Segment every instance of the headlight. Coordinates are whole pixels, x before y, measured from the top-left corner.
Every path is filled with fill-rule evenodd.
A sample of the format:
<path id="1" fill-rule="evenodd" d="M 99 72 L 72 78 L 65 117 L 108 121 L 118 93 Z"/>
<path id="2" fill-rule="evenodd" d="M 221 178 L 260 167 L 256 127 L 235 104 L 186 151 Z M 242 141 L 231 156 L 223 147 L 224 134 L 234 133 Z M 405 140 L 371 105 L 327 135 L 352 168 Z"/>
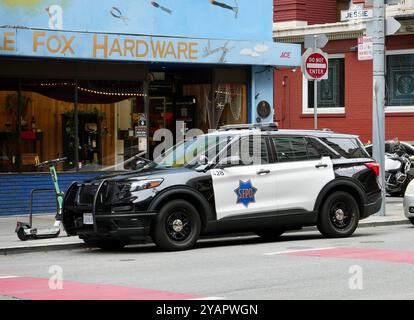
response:
<path id="1" fill-rule="evenodd" d="M 144 180 L 136 181 L 132 182 L 131 185 L 130 191 L 133 192 L 149 189 L 155 188 L 159 186 L 160 186 L 163 181 L 163 179 L 147 179 L 149 180 Z"/>

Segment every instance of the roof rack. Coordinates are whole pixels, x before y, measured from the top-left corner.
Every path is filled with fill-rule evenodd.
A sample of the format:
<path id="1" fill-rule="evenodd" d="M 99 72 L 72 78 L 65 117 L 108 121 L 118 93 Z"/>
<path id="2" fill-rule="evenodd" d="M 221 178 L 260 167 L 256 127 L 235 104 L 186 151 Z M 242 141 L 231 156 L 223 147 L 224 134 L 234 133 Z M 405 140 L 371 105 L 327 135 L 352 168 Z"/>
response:
<path id="1" fill-rule="evenodd" d="M 234 124 L 222 126 L 218 129 L 221 131 L 237 130 L 256 129 L 263 131 L 277 131 L 278 129 L 278 123 L 274 122 L 272 123 L 265 123 L 245 124 Z"/>

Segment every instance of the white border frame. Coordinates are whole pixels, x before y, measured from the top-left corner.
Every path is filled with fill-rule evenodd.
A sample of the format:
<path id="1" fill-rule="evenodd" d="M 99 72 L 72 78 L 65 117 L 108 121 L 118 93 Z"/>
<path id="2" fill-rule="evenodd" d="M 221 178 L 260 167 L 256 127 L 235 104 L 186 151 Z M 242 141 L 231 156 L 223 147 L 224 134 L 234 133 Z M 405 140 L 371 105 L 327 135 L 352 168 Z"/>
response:
<path id="1" fill-rule="evenodd" d="M 387 106 L 386 104 L 385 109 L 385 113 L 414 113 L 414 105 L 410 106 Z M 390 50 L 386 51 L 386 56 L 391 55 L 413 54 L 414 54 L 414 49 L 401 49 L 399 50 Z M 387 68 L 386 64 L 386 60 L 385 63 L 385 68 Z"/>
<path id="2" fill-rule="evenodd" d="M 302 73 L 302 114 L 308 115 L 309 114 L 314 114 L 314 109 L 312 108 L 308 108 L 308 81 Z M 317 114 L 345 114 L 345 106 L 342 108 L 318 108 L 317 110 Z M 329 54 L 327 59 L 333 59 L 338 58 L 345 59 L 345 54 Z"/>

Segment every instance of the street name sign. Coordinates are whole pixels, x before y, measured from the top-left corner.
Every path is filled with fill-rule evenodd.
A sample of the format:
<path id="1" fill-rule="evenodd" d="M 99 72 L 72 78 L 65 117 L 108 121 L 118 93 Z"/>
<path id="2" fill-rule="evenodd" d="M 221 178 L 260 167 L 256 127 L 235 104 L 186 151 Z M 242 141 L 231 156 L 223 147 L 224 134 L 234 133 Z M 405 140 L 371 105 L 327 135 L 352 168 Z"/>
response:
<path id="1" fill-rule="evenodd" d="M 373 10 L 371 9 L 365 9 L 363 5 L 359 4 L 355 4 L 357 5 L 352 5 L 349 10 L 345 10 L 341 11 L 341 21 L 346 21 L 362 19 L 368 19 L 373 18 Z"/>

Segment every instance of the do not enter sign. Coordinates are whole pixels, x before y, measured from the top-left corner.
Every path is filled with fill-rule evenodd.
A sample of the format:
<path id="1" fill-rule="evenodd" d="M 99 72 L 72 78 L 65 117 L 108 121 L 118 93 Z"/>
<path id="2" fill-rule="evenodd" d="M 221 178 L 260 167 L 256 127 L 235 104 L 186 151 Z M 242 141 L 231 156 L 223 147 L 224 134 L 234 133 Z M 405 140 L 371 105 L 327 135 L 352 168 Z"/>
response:
<path id="1" fill-rule="evenodd" d="M 314 52 L 310 51 L 303 56 L 302 67 L 305 77 L 309 80 L 323 80 L 328 78 L 328 58 L 326 54 L 321 51 Z"/>

